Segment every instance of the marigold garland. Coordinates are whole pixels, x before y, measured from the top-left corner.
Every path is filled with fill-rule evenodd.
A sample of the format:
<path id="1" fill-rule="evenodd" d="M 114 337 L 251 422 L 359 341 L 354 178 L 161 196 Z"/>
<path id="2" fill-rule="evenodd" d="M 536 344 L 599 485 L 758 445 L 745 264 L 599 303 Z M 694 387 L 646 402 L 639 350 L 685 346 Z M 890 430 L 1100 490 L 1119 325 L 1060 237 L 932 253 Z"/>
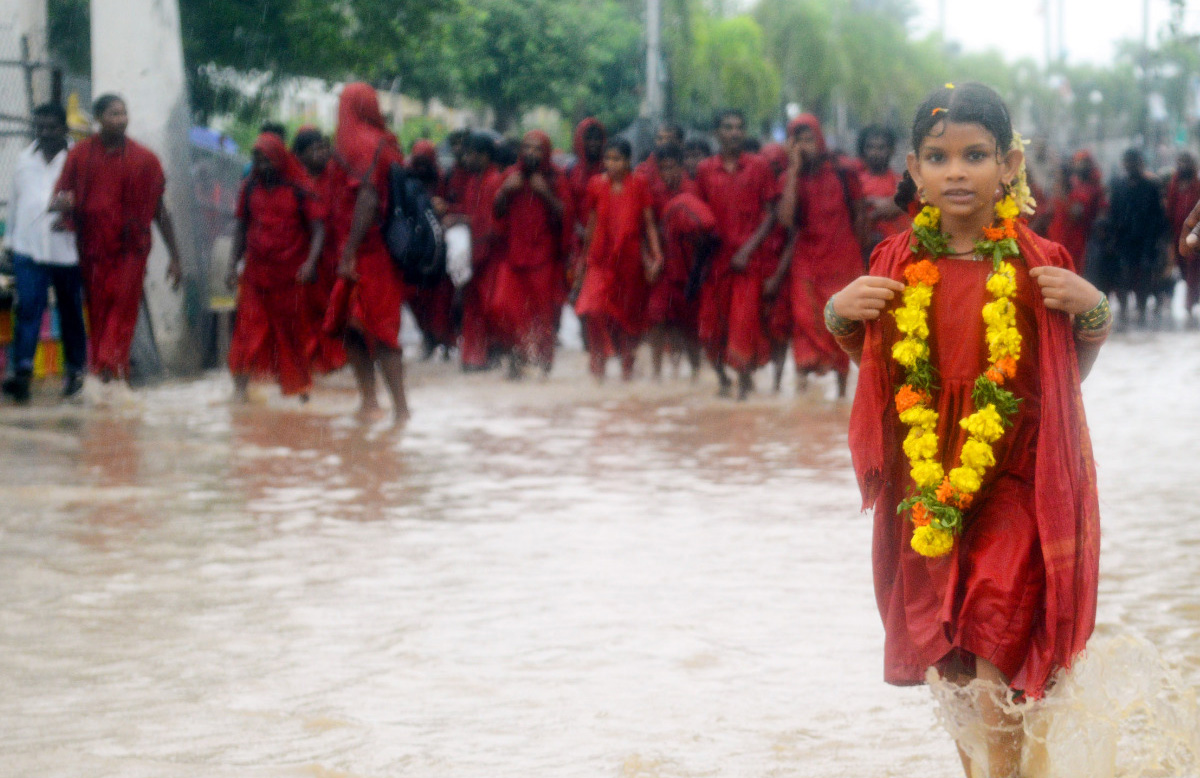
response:
<path id="1" fill-rule="evenodd" d="M 958 423 L 970 434 L 963 446 L 958 465 L 946 473 L 940 461 L 939 414 L 931 406 L 936 372 L 930 359 L 928 313 L 934 288 L 941 279 L 935 260 L 949 253 L 949 237 L 940 230 L 941 210 L 928 205 L 914 218 L 915 254 L 924 250 L 930 257 L 909 265 L 904 272 L 906 283 L 901 306 L 892 312 L 902 338 L 893 345 L 892 358 L 905 368 L 905 383 L 896 391 L 895 402 L 900 421 L 909 428 L 903 447 L 915 487 L 897 509 L 901 514 L 907 511 L 914 525 L 911 547 L 928 558 L 948 555 L 962 529 L 963 511 L 969 507 L 988 469 L 997 464 L 992 445 L 1004 435 L 1019 407 L 1019 400 L 1002 385 L 1016 375 L 1022 339 L 1016 327 L 1016 310 L 1012 301 L 1017 289 L 1015 267 L 1007 260 L 1019 256 L 1015 221 L 1023 210 L 1011 194 L 995 205 L 996 223 L 984 230 L 984 237 L 975 243 L 975 254 L 992 260 L 993 268 L 986 285 L 993 300 L 983 306 L 989 365 L 976 381 L 972 398 L 976 410 Z"/>

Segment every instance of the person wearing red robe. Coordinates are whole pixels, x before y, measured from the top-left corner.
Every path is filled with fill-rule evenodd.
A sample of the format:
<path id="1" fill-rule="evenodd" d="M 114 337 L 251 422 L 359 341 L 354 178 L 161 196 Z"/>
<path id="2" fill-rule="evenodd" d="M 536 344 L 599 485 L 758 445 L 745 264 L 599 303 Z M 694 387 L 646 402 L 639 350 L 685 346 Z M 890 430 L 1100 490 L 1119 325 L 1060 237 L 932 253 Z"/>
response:
<path id="1" fill-rule="evenodd" d="M 408 304 L 422 333 L 424 344 L 423 358 L 428 359 L 440 348 L 445 358 L 449 359 L 449 352 L 457 338 L 454 320 L 454 286 L 448 274 L 443 273 L 442 278 L 432 287 L 414 289 Z M 414 143 L 409 160 L 409 169 L 423 183 L 438 216 L 443 217 L 448 209 L 447 182 L 443 180 L 438 164 L 436 147 L 429 140 L 421 139 Z M 455 197 L 463 197 L 460 191 Z"/>
<path id="2" fill-rule="evenodd" d="M 157 223 L 170 257 L 166 275 L 176 289 L 183 275 L 171 220 L 163 202 L 165 175 L 156 155 L 126 135 L 128 115 L 124 99 L 107 93 L 96 100 L 93 112 L 99 124 L 99 132 L 77 144 L 67 156 L 50 209 L 69 215 L 77 237 L 87 311 L 90 371 L 104 382 L 119 379 L 129 380 L 130 352 L 138 316 L 147 261 L 152 245 L 151 224 Z"/>
<path id="3" fill-rule="evenodd" d="M 714 241 L 711 210 L 699 198 L 695 184 L 687 175 L 684 165 L 682 147 L 673 143 L 667 143 L 658 147 L 653 158 L 657 184 L 651 182 L 646 173 L 634 173 L 648 181 L 663 252 L 663 270 L 651 286 L 647 304 L 648 341 L 650 346 L 653 378 L 661 379 L 663 355 L 670 350 L 677 374 L 685 354 L 692 369 L 692 380 L 700 378 L 701 350 L 697 334 L 698 290 L 688 293 L 688 281 L 692 276 L 696 255 L 696 244 L 709 236 Z"/>
<path id="4" fill-rule="evenodd" d="M 896 413 L 893 396 L 905 375 L 890 353 L 899 336 L 893 317 L 884 315 L 840 340 L 852 354 L 861 354 L 861 370 L 851 418 L 850 443 L 865 508 L 875 508 L 874 558 L 876 594 L 886 631 L 885 678 L 893 684 L 921 684 L 927 670 L 956 649 L 990 658 L 1019 690 L 1040 697 L 1055 670 L 1067 666 L 1084 645 L 1094 625 L 1099 533 L 1095 476 L 1079 384 L 1100 345 L 1074 332 L 1069 317 L 1044 305 L 1028 269 L 1042 267 L 1072 269 L 1073 261 L 1065 249 L 1019 228 L 1022 263 L 1017 263 L 1017 327 L 1023 338 L 1018 376 L 1005 386 L 1023 400 L 1012 426 L 994 447 L 997 463 L 965 518 L 966 529 L 951 557 L 933 562 L 910 549 L 911 523 L 895 511 L 911 480 L 902 446 L 906 431 Z M 964 409 L 974 407 L 970 394 L 987 361 L 980 310 L 991 298 L 984 287 L 991 263 L 944 258 L 937 265 L 940 275 L 929 317 L 941 388 L 936 401 L 943 468 L 949 472 L 968 433 L 956 424 Z M 904 269 L 919 259 L 911 250 L 911 232 L 884 240 L 872 257 L 871 274 L 904 283 Z"/>
<path id="5" fill-rule="evenodd" d="M 608 357 L 615 354 L 620 359 L 623 380 L 632 380 L 636 348 L 646 329 L 647 300 L 650 286 L 662 270 L 662 260 L 651 195 L 645 179 L 632 174 L 631 149 L 627 141 L 619 138 L 609 142 L 604 159 L 606 172 L 592 178 L 585 199 L 589 206 L 585 260 L 575 308 L 586 329 L 591 371 L 598 380 L 603 380 Z"/>
<path id="6" fill-rule="evenodd" d="M 1194 205 L 1200 201 L 1200 178 L 1197 174 L 1197 163 L 1195 157 L 1186 152 L 1179 155 L 1176 170 L 1168 184 L 1166 198 L 1166 209 L 1171 228 L 1171 253 L 1186 283 L 1185 305 L 1188 327 L 1195 327 L 1197 320 L 1193 310 L 1200 301 L 1200 258 L 1194 255 L 1181 254 L 1178 248 L 1184 232 L 1184 223 Z"/>
<path id="7" fill-rule="evenodd" d="M 460 344 L 460 354 L 463 371 L 469 372 L 487 369 L 491 362 L 491 352 L 498 340 L 487 317 L 486 305 L 495 279 L 497 239 L 495 227 L 494 202 L 504 179 L 495 162 L 496 149 L 494 141 L 487 135 L 479 133 L 470 136 L 464 158 L 464 170 L 471 172 L 459 201 L 449 206 L 448 225 L 465 223 L 471 231 L 472 244 L 472 276 L 462 291 L 462 320 Z"/>
<path id="8" fill-rule="evenodd" d="M 510 351 L 509 378 L 515 380 L 522 377 L 524 364 L 532 363 L 548 374 L 553 364 L 556 327 L 566 296 L 565 263 L 573 232 L 572 200 L 566 176 L 551 160 L 552 145 L 548 134 L 534 129 L 524 136 L 518 163 L 504 171 L 505 180 L 497 192 L 494 207 L 498 232 L 504 243 L 497 251 L 495 275 L 486 310 L 500 344 Z"/>
<path id="9" fill-rule="evenodd" d="M 315 324 L 311 329 L 307 353 L 311 371 L 323 374 L 334 372 L 346 364 L 347 358 L 342 338 L 327 334 L 320 325 L 329 307 L 332 291 L 337 279 L 337 272 L 339 239 L 330 233 L 328 226 L 331 206 L 336 194 L 344 184 L 344 169 L 332 159 L 332 148 L 327 137 L 314 127 L 305 126 L 298 129 L 291 150 L 304 165 L 310 176 L 314 202 L 320 208 L 320 220 L 326 224 L 326 236 L 313 280 L 305 286 L 308 317 Z"/>
<path id="10" fill-rule="evenodd" d="M 1070 253 L 1080 273 L 1085 273 L 1088 240 L 1094 224 L 1105 205 L 1104 191 L 1099 170 L 1088 151 L 1081 150 L 1075 154 L 1067 182 L 1067 190 L 1054 199 L 1047 236 L 1050 240 L 1060 244 Z"/>
<path id="11" fill-rule="evenodd" d="M 829 154 L 819 120 L 811 114 L 803 114 L 789 123 L 790 165 L 779 181 L 782 194 L 779 206 L 779 221 L 795 229 L 793 248 L 777 271 L 777 280 L 787 279 L 791 294 L 793 326 L 793 355 L 798 373 L 798 387 L 805 389 L 809 373 L 823 374 L 832 368 L 837 374 L 839 398 L 846 395 L 850 361 L 824 327 L 823 310 L 828 298 L 863 272 L 860 235 L 865 214 L 861 187 L 856 171 L 840 167 L 840 161 Z"/>
<path id="12" fill-rule="evenodd" d="M 911 217 L 895 203 L 895 197 L 902 178 L 890 165 L 896 146 L 896 133 L 891 129 L 881 125 L 870 125 L 860 132 L 858 143 L 858 155 L 862 165 L 859 174 L 859 180 L 867 211 L 867 239 L 863 249 L 867 257 L 883 238 L 905 231 L 911 224 Z"/>
<path id="13" fill-rule="evenodd" d="M 774 280 L 785 255 L 790 254 L 795 234 L 778 223 L 764 243 L 763 252 L 766 258 L 764 270 L 766 277 L 763 288 L 763 307 L 764 325 L 770 345 L 771 360 L 773 367 L 773 391 L 778 394 L 781 390 L 782 379 L 793 328 L 790 286 Z M 788 164 L 787 149 L 781 144 L 772 142 L 764 145 L 759 153 L 770 164 L 772 175 L 777 179 L 784 173 Z"/>
<path id="14" fill-rule="evenodd" d="M 770 349 L 762 319 L 762 293 L 766 262 L 762 247 L 775 225 L 774 204 L 778 190 L 769 166 L 760 156 L 744 152 L 745 118 L 739 111 L 725 109 L 717 114 L 716 132 L 721 152 L 699 163 L 695 180 L 699 194 L 716 217 L 721 244 L 709 271 L 702 295 L 698 326 L 700 339 L 718 375 L 720 396 L 729 396 L 733 385 L 724 368 L 728 364 L 738 375 L 738 399 L 744 399 L 753 389 L 752 373 L 768 361 Z"/>
<path id="15" fill-rule="evenodd" d="M 392 399 L 394 420 L 401 424 L 410 416 L 404 386 L 403 356 L 400 339 L 403 306 L 409 295 L 409 289 L 386 248 L 381 228 L 387 203 L 389 171 L 393 165 L 403 165 L 404 156 L 394 136 L 388 131 L 374 89 L 362 82 L 345 86 L 340 97 L 335 149 L 346 169 L 344 184 L 333 201 L 330 216 L 335 235 L 343 236 L 339 251 L 338 279 L 323 326 L 331 333 L 343 335 L 361 397 L 361 413 L 370 416 L 377 412 L 376 365 Z"/>
<path id="16" fill-rule="evenodd" d="M 465 195 L 466 188 L 473 174 L 465 160 L 469 150 L 469 145 L 472 134 L 469 129 L 464 128 L 450 133 L 446 139 L 453 158 L 453 166 L 445 178 L 442 188 L 442 195 L 449 211 L 459 207 Z"/>
<path id="17" fill-rule="evenodd" d="M 861 367 L 849 428 L 849 444 L 864 506 L 874 512 L 873 561 L 876 599 L 885 630 L 884 676 L 893 685 L 921 684 L 931 671 L 952 685 L 979 689 L 966 697 L 963 723 L 983 735 L 982 753 L 959 749 L 965 774 L 1021 775 L 1024 713 L 1009 706 L 1013 700 L 1042 698 L 1058 671 L 1072 668 L 1095 626 L 1100 532 L 1096 477 L 1080 386 L 1113 326 L 1106 296 L 1074 271 L 1074 260 L 1062 247 L 1034 234 L 1021 217 L 1020 193 L 999 202 L 997 193 L 1020 177 L 1025 155 L 1013 143 L 1010 116 L 999 95 L 982 84 L 949 85 L 932 93 L 916 111 L 907 168 L 931 209 L 920 218 L 940 239 L 919 238 L 910 230 L 887 239 L 873 252 L 869 270 L 836 293 L 825 309 L 826 326 Z M 1018 250 L 1006 257 L 1012 283 L 996 286 L 994 262 L 975 257 L 977 244 L 1000 226 Z M 950 504 L 962 509 L 960 532 L 939 526 Z M 988 346 L 993 327 L 1019 333 L 1021 341 Z M 902 339 L 919 347 L 915 363 L 895 348 Z M 933 376 L 922 392 L 907 385 L 913 373 Z M 1002 298 L 1001 320 L 980 314 Z M 961 424 L 978 408 L 985 423 Z M 921 511 L 904 503 L 919 494 Z M 916 480 L 931 484 L 919 492 Z"/>
<path id="18" fill-rule="evenodd" d="M 306 400 L 312 384 L 308 352 L 316 322 L 310 315 L 307 287 L 316 280 L 325 237 L 323 220 L 326 210 L 312 190 L 312 181 L 301 163 L 274 133 L 261 133 L 253 148 L 253 168 L 238 197 L 236 231 L 229 285 L 238 287 L 238 306 L 228 359 L 238 399 L 246 401 L 248 384 L 252 377 L 268 376 L 276 378 L 284 395 L 299 395 Z M 238 267 L 245 259 L 238 284 Z"/>
<path id="19" fill-rule="evenodd" d="M 649 156 L 636 166 L 634 173 L 644 179 L 649 186 L 656 203 L 660 201 L 664 204 L 669 197 L 663 198 L 661 194 L 663 183 L 660 171 L 660 150 L 668 146 L 674 146 L 682 150 L 685 138 L 684 130 L 680 125 L 672 123 L 664 123 L 659 126 L 656 132 L 654 150 Z M 662 211 L 657 211 L 660 216 Z"/>
<path id="20" fill-rule="evenodd" d="M 579 122 L 574 130 L 572 148 L 575 158 L 574 163 L 567 172 L 567 181 L 570 198 L 569 206 L 574 218 L 570 230 L 569 257 L 567 267 L 567 284 L 570 289 L 575 287 L 584 262 L 583 250 L 585 240 L 586 218 L 592 207 L 587 201 L 588 185 L 593 177 L 604 172 L 604 153 L 608 139 L 606 127 L 595 117 L 588 117 Z"/>

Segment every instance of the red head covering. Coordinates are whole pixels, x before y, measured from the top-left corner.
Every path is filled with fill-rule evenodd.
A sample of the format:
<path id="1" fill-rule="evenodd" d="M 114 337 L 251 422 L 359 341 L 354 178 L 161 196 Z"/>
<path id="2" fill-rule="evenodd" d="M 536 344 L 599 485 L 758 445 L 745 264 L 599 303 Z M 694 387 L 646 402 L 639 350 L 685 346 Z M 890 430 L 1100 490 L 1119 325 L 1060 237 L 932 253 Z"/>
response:
<path id="1" fill-rule="evenodd" d="M 388 130 L 380 109 L 375 91 L 367 84 L 359 82 L 347 85 L 341 92 L 338 115 L 338 126 L 336 134 L 336 150 L 354 173 L 362 176 L 369 169 L 381 143 L 393 147 L 398 155 L 403 156 L 394 137 Z"/>
<path id="2" fill-rule="evenodd" d="M 820 121 L 814 114 L 800 114 L 788 124 L 787 133 L 789 138 L 793 136 L 797 130 L 803 127 L 811 130 L 818 143 L 819 153 L 823 155 L 827 152 L 827 145 Z"/>
<path id="3" fill-rule="evenodd" d="M 436 161 L 437 154 L 435 145 L 427 139 L 420 139 L 415 142 L 411 150 L 412 158 L 415 160 L 419 159 L 427 161 Z"/>
<path id="4" fill-rule="evenodd" d="M 289 184 L 311 189 L 311 181 L 308 172 L 296 156 L 288 150 L 283 139 L 273 133 L 264 132 L 259 135 L 252 149 L 261 153 L 267 158 L 278 173 L 282 181 Z"/>
<path id="5" fill-rule="evenodd" d="M 602 123 L 597 119 L 593 117 L 588 117 L 581 121 L 575 129 L 573 137 L 573 150 L 577 160 L 577 164 L 582 164 L 586 163 L 584 149 L 584 138 L 589 129 L 593 128 L 597 128 L 600 132 L 602 140 L 602 145 L 607 142 L 607 134 L 606 129 Z"/>
<path id="6" fill-rule="evenodd" d="M 773 173 L 777 176 L 784 172 L 788 165 L 788 155 L 784 145 L 777 143 L 768 143 L 762 147 L 760 154 L 768 163 L 772 167 Z"/>
<path id="7" fill-rule="evenodd" d="M 535 129 L 527 132 L 523 139 L 523 142 L 533 141 L 541 148 L 542 152 L 543 160 L 540 171 L 546 174 L 553 173 L 553 168 L 552 161 L 553 145 L 549 135 L 543 131 Z"/>

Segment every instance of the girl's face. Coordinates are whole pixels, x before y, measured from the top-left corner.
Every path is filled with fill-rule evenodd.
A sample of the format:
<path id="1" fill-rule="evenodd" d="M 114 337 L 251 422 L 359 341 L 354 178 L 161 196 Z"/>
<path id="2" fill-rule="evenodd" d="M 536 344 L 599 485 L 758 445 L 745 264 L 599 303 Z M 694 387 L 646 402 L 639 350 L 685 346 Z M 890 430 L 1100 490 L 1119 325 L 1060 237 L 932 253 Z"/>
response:
<path id="1" fill-rule="evenodd" d="M 619 180 L 625 177 L 630 171 L 630 160 L 626 157 L 618 150 L 614 148 L 609 148 L 604 155 L 604 164 L 606 173 L 612 178 Z"/>
<path id="2" fill-rule="evenodd" d="M 989 214 L 998 197 L 1001 184 L 1011 183 L 1019 169 L 1024 153 L 1015 149 L 1002 156 L 998 151 L 996 138 L 980 124 L 972 123 L 940 122 L 922 141 L 918 153 L 909 153 L 907 163 L 909 172 L 929 203 L 939 208 L 946 215 L 960 219 L 978 218 L 985 212 Z"/>

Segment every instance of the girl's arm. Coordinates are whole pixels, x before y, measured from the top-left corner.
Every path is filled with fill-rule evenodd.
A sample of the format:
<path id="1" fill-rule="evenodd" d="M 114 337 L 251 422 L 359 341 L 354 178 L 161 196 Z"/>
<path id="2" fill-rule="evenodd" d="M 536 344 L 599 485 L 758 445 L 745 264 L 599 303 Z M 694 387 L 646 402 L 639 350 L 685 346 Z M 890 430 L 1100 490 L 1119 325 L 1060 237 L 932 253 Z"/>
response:
<path id="1" fill-rule="evenodd" d="M 856 279 L 832 297 L 825 307 L 825 325 L 841 347 L 857 365 L 860 361 L 865 337 L 865 329 L 861 322 L 878 319 L 893 299 L 904 291 L 904 284 L 884 276 L 865 275 Z"/>
<path id="2" fill-rule="evenodd" d="M 1050 266 L 1032 268 L 1029 275 L 1038 283 L 1047 309 L 1064 311 L 1073 317 L 1078 364 L 1082 381 L 1090 371 L 1111 328 L 1112 319 L 1106 296 L 1087 280 L 1068 269 Z"/>
<path id="3" fill-rule="evenodd" d="M 650 251 L 650 261 L 645 268 L 646 278 L 649 283 L 654 283 L 663 269 L 664 263 L 657 226 L 652 208 L 645 208 L 643 213 L 644 218 L 645 232 Z"/>

